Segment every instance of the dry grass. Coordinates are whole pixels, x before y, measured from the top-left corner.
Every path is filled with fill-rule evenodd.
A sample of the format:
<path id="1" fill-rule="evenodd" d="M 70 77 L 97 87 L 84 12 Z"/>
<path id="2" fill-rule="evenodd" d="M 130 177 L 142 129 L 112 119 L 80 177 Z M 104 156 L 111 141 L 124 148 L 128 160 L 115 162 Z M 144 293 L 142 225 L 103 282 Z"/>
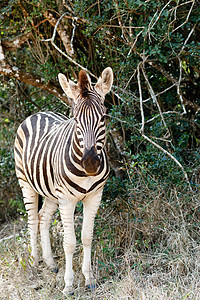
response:
<path id="1" fill-rule="evenodd" d="M 198 211 L 199 207 L 199 199 L 188 195 L 179 194 L 173 190 L 168 201 L 163 193 L 149 194 L 148 199 L 138 193 L 134 201 L 126 202 L 119 198 L 112 202 L 102 205 L 96 220 L 93 248 L 93 259 L 94 271 L 99 287 L 94 294 L 86 292 L 84 288 L 84 279 L 81 273 L 82 249 L 80 242 L 80 234 L 82 219 L 81 208 L 75 218 L 77 237 L 77 249 L 74 256 L 75 286 L 75 296 L 71 299 L 161 299 L 165 300 L 180 299 L 188 299 L 195 300 L 200 299 L 200 254 L 198 225 L 199 219 Z M 22 219 L 14 222 L 3 224 L 0 228 L 0 299 L 64 299 L 62 292 L 64 285 L 64 255 L 62 247 L 62 227 L 58 213 L 52 225 L 52 245 L 59 268 L 59 274 L 52 274 L 41 261 L 37 269 L 31 266 L 29 243 L 26 221 Z"/>

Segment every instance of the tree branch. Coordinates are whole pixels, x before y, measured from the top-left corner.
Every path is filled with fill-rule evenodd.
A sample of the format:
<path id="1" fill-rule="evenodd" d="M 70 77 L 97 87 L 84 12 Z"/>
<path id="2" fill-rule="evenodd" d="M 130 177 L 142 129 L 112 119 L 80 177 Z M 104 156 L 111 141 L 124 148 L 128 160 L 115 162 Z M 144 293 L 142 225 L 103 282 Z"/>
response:
<path id="1" fill-rule="evenodd" d="M 140 131 L 142 135 L 144 132 L 144 121 L 145 123 L 144 114 L 143 106 L 142 91 L 141 87 L 140 74 L 140 64 L 138 64 L 137 71 L 137 77 L 138 85 L 140 100 L 140 108 L 142 123 Z"/>
<path id="2" fill-rule="evenodd" d="M 156 143 L 147 136 L 144 134 L 142 134 L 142 137 L 152 144 L 157 148 L 159 149 L 164 153 L 170 157 L 181 169 L 188 184 L 190 191 L 192 191 L 192 190 L 189 180 L 188 176 L 180 162 L 169 152 L 162 147 L 158 144 Z"/>
<path id="3" fill-rule="evenodd" d="M 147 60 L 146 62 L 151 66 L 155 68 L 157 70 L 171 82 L 177 86 L 177 85 L 179 81 L 170 74 L 164 69 L 162 65 L 154 63 L 155 62 L 149 61 Z M 188 106 L 192 108 L 197 112 L 200 111 L 200 106 L 197 105 L 197 104 L 190 101 L 184 97 L 180 88 L 179 86 L 179 91 L 177 92 L 181 93 L 179 94 L 178 95 L 181 101 L 182 101 L 183 98 L 183 104 Z M 180 96 L 180 94 L 181 95 L 181 99 Z"/>
<path id="4" fill-rule="evenodd" d="M 64 101 L 67 105 L 72 105 L 72 101 L 65 95 L 61 88 L 61 87 L 50 81 L 46 84 L 44 78 L 41 77 L 27 72 L 19 69 L 19 68 L 15 66 L 10 66 L 7 62 L 4 53 L 3 48 L 0 40 L 0 74 L 5 75 L 12 78 L 15 78 L 21 81 L 42 89 L 54 95 Z"/>
<path id="5" fill-rule="evenodd" d="M 57 46 L 54 42 L 56 34 L 57 28 L 59 25 L 59 23 L 63 17 L 64 17 L 66 13 L 64 13 L 57 21 L 57 23 L 55 25 L 52 37 L 49 39 L 43 40 L 41 41 L 46 42 L 50 41 L 51 43 L 56 49 L 58 51 L 70 61 L 74 64 L 76 65 L 87 72 L 92 76 L 97 79 L 97 76 L 95 75 L 86 68 L 81 65 L 74 60 L 71 56 L 65 53 L 58 47 Z"/>
<path id="6" fill-rule="evenodd" d="M 55 29 L 59 35 L 62 41 L 65 48 L 66 53 L 70 56 L 73 56 L 74 54 L 74 52 L 73 45 L 72 45 L 70 37 L 68 35 L 60 22 L 60 21 L 64 16 L 66 13 L 63 14 L 58 20 L 55 18 L 53 16 L 49 11 L 45 11 L 44 14 L 45 17 L 49 22 Z"/>
<path id="7" fill-rule="evenodd" d="M 141 64 L 141 69 L 143 73 L 143 75 L 147 84 L 148 89 L 153 101 L 154 102 L 155 102 L 159 111 L 162 121 L 167 132 L 166 136 L 170 136 L 170 134 L 169 129 L 168 129 L 165 121 L 163 115 L 162 111 L 158 102 L 157 98 L 151 85 L 148 79 L 147 75 L 143 66 Z"/>
<path id="8" fill-rule="evenodd" d="M 6 50 L 10 51 L 14 51 L 20 48 L 23 44 L 27 42 L 27 40 L 33 37 L 32 32 L 28 32 L 28 33 L 20 35 L 21 36 L 18 36 L 11 40 L 2 40 L 1 43 L 2 47 Z"/>

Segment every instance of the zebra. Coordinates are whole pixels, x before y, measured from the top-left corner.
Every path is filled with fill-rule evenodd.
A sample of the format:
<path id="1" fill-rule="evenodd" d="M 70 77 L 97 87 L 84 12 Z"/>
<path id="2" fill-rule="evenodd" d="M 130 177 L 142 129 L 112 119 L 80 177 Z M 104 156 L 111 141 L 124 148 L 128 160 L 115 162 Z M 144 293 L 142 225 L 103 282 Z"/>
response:
<path id="1" fill-rule="evenodd" d="M 83 221 L 81 235 L 83 247 L 83 255 L 82 272 L 85 278 L 85 286 L 92 290 L 96 287 L 91 265 L 91 247 L 93 235 L 94 220 L 101 201 L 103 189 L 109 174 L 109 165 L 104 146 L 106 137 L 105 124 L 106 109 L 104 105 L 105 96 L 111 89 L 113 81 L 113 70 L 108 66 L 101 74 L 96 84 L 92 85 L 90 77 L 85 70 L 80 70 L 77 84 L 70 80 L 62 73 L 58 74 L 59 83 L 67 96 L 74 101 L 74 117 L 69 119 L 62 114 L 51 112 L 39 112 L 30 116 L 24 120 L 18 128 L 14 147 L 16 174 L 21 188 L 28 217 L 28 226 L 30 234 L 31 254 L 34 267 L 38 264 L 37 241 L 38 227 L 40 231 L 43 260 L 52 271 L 58 272 L 52 253 L 49 234 L 49 229 L 52 217 L 57 208 L 59 208 L 64 231 L 63 247 L 65 254 L 65 273 L 64 277 L 65 285 L 63 292 L 67 294 L 73 293 L 73 279 L 72 260 L 76 245 L 76 240 L 74 228 L 74 211 L 78 202 L 83 201 Z M 40 208 L 40 197 L 44 199 Z"/>

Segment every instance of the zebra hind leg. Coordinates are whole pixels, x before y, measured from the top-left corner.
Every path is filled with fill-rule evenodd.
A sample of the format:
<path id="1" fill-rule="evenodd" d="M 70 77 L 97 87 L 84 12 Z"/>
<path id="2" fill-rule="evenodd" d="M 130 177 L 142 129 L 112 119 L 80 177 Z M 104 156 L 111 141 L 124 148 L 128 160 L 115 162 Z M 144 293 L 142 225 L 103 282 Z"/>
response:
<path id="1" fill-rule="evenodd" d="M 31 255 L 33 259 L 33 266 L 37 266 L 38 262 L 37 240 L 38 226 L 39 221 L 38 218 L 38 195 L 30 186 L 27 182 L 20 180 L 19 181 L 22 191 L 25 207 L 28 214 L 28 226 L 30 235 L 31 249 Z"/>
<path id="2" fill-rule="evenodd" d="M 41 243 L 43 255 L 43 258 L 48 267 L 54 272 L 56 273 L 58 272 L 58 268 L 56 266 L 55 262 L 54 262 L 52 253 L 50 240 L 49 231 L 50 224 L 52 217 L 58 206 L 56 201 L 54 201 L 48 198 L 45 198 L 45 200 L 41 209 L 39 213 L 39 222 L 41 239 Z"/>

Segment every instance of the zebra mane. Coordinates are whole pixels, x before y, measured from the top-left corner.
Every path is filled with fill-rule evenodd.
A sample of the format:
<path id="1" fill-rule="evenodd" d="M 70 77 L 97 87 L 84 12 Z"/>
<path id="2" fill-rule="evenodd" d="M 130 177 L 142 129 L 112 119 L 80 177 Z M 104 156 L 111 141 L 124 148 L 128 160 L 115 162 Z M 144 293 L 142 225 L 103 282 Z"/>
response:
<path id="1" fill-rule="evenodd" d="M 82 69 L 79 73 L 79 80 L 78 84 L 80 89 L 80 96 L 82 97 L 86 96 L 85 93 L 89 90 L 91 90 L 91 82 L 89 77 L 85 71 L 83 70 Z"/>

